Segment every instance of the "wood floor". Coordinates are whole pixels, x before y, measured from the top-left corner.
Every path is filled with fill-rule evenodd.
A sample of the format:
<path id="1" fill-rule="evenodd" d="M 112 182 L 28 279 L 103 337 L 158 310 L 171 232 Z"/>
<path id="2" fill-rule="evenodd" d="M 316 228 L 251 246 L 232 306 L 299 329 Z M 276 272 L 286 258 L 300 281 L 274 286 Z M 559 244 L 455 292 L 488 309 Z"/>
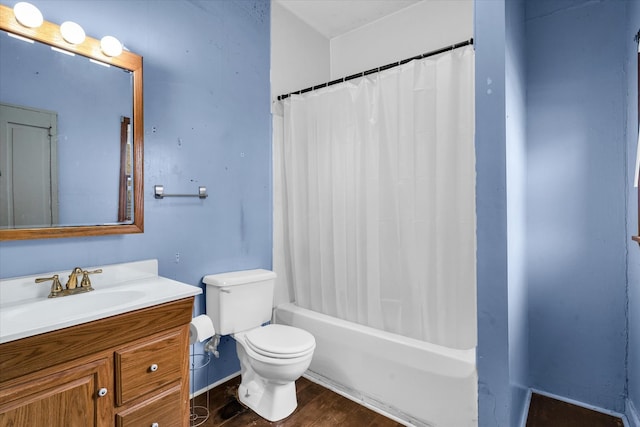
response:
<path id="1" fill-rule="evenodd" d="M 402 425 L 341 396 L 334 392 L 304 378 L 300 378 L 296 383 L 298 406 L 294 413 L 285 419 L 277 422 L 268 422 L 238 402 L 236 396 L 237 387 L 240 380 L 239 376 L 209 391 L 209 418 L 200 426 L 205 427 L 244 427 L 248 426 L 261 427 L 270 426 L 289 427 L 398 427 Z M 534 393 L 531 398 L 526 427 L 623 427 L 622 419 Z M 192 405 L 206 406 L 206 392 L 193 400 Z M 202 419 L 192 421 L 192 426 L 203 420 Z"/>
<path id="2" fill-rule="evenodd" d="M 623 422 L 620 418 L 605 414 L 534 393 L 531 398 L 526 427 L 623 427 Z"/>
<path id="3" fill-rule="evenodd" d="M 402 425 L 341 396 L 334 392 L 304 378 L 300 378 L 296 383 L 298 406 L 292 415 L 278 422 L 268 422 L 240 404 L 235 397 L 240 378 L 239 376 L 209 391 L 209 419 L 200 426 L 205 427 L 240 427 L 253 426 L 258 427 L 267 426 L 290 427 L 338 427 L 394 427 Z M 206 406 L 206 392 L 194 399 L 193 404 Z"/>

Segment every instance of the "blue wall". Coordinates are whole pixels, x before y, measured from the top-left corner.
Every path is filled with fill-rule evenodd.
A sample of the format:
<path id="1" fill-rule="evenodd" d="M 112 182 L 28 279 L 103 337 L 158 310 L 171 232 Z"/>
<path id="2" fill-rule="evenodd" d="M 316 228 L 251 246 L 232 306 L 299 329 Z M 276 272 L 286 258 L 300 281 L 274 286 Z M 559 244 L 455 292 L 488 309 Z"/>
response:
<path id="1" fill-rule="evenodd" d="M 524 40 L 524 1 L 477 1 L 475 7 L 476 87 L 476 138 L 478 257 L 478 320 L 479 426 L 516 426 L 520 424 L 525 408 L 528 384 L 528 335 L 526 263 L 526 85 Z"/>
<path id="2" fill-rule="evenodd" d="M 98 38 L 108 34 L 115 35 L 131 50 L 144 56 L 145 152 L 145 233 L 140 235 L 8 242 L 0 243 L 0 277 L 10 277 L 82 266 L 98 265 L 153 258 L 159 259 L 160 274 L 196 286 L 201 286 L 201 278 L 209 273 L 252 268 L 270 268 L 272 240 L 270 87 L 269 78 L 269 1 L 123 1 L 111 0 L 88 2 L 48 0 L 32 0 L 48 21 L 59 23 L 71 19 L 81 24 L 89 35 Z M 210 371 L 211 379 L 219 379 L 239 370 L 233 342 L 225 341 L 221 348 L 221 358 L 213 362 Z M 209 199 L 153 199 L 153 184 L 163 184 L 167 192 L 177 193 L 196 192 L 198 185 L 208 186 Z M 206 379 L 198 378 L 196 388 L 202 387 Z M 204 305 L 200 298 L 197 313 Z"/>
<path id="3" fill-rule="evenodd" d="M 511 0 L 505 2 L 506 20 L 506 74 L 505 78 L 506 116 L 507 229 L 508 235 L 508 282 L 509 370 L 511 393 L 511 425 L 516 426 L 520 424 L 525 407 L 528 387 L 528 365 L 529 361 L 528 334 L 529 330 L 528 319 L 526 244 L 527 239 L 526 220 L 527 215 L 526 196 L 527 169 L 526 160 L 526 84 L 525 29 L 525 0 Z"/>
<path id="4" fill-rule="evenodd" d="M 627 40 L 625 29 L 627 1 L 526 1 L 527 105 L 528 120 L 527 129 L 527 263 L 529 319 L 529 386 L 610 410 L 624 412 L 626 389 L 626 252 L 629 236 L 626 232 L 625 177 L 627 92 L 625 71 Z"/>
<path id="5" fill-rule="evenodd" d="M 628 62 L 628 91 L 627 138 L 627 168 L 626 183 L 628 191 L 628 207 L 627 216 L 628 234 L 638 234 L 638 191 L 632 185 L 634 177 L 638 126 L 638 107 L 637 98 L 633 95 L 637 94 L 637 44 L 633 39 L 634 35 L 640 30 L 640 2 L 633 1 L 628 3 L 628 25 L 625 33 L 626 49 L 626 55 Z M 640 245 L 628 239 L 627 243 L 628 307 L 628 331 L 629 339 L 627 361 L 628 395 L 628 403 L 627 414 L 630 419 L 635 421 L 634 427 L 640 427 Z"/>
<path id="6" fill-rule="evenodd" d="M 560 1 L 477 1 L 475 26 L 476 48 L 476 116 L 478 240 L 479 426 L 518 426 L 523 407 L 523 390 L 529 387 L 618 412 L 625 412 L 625 398 L 636 408 L 640 394 L 640 314 L 640 248 L 628 238 L 635 227 L 637 199 L 633 190 L 629 189 L 631 157 L 635 151 L 635 129 L 628 123 L 636 112 L 635 85 L 628 75 L 630 39 L 639 27 L 639 2 L 570 0 Z"/>
<path id="7" fill-rule="evenodd" d="M 478 331 L 477 364 L 479 379 L 479 422 L 481 426 L 509 426 L 511 393 L 509 386 L 507 228 L 505 98 L 505 1 L 478 1 L 475 8 L 475 33 L 476 65 L 475 86 L 476 108 L 476 173 L 477 245 L 477 277 Z"/>

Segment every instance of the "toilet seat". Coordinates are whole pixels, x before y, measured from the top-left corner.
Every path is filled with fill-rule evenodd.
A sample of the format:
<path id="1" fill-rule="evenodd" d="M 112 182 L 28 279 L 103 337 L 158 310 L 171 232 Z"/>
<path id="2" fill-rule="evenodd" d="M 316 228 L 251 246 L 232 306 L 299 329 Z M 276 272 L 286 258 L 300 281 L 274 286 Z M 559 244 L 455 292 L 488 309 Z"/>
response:
<path id="1" fill-rule="evenodd" d="M 312 334 L 304 330 L 290 326 L 271 324 L 247 332 L 245 336 L 245 342 L 250 349 L 262 356 L 281 359 L 291 359 L 304 356 L 312 352 L 315 348 L 315 339 Z"/>

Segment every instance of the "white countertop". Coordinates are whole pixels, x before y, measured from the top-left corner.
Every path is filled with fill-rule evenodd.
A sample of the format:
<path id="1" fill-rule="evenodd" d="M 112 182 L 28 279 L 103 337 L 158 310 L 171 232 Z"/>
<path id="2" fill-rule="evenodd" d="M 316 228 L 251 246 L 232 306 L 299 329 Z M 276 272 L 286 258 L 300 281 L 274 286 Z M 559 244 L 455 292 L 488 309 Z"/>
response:
<path id="1" fill-rule="evenodd" d="M 91 280 L 94 291 L 75 295 L 53 298 L 48 298 L 51 282 L 35 283 L 36 277 L 50 277 L 57 273 L 64 288 L 70 270 L 14 278 L 0 279 L 0 343 L 7 342 L 88 322 L 201 294 L 201 288 L 158 276 L 157 260 L 146 260 L 137 262 L 82 268 L 89 270 L 102 269 L 104 273 L 91 275 Z"/>

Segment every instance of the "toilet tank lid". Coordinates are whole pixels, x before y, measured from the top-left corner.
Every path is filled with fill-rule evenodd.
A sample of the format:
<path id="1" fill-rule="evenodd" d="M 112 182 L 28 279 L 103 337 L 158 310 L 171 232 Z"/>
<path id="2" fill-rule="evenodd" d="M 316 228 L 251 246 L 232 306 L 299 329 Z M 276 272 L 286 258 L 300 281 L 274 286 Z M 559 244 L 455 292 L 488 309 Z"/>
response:
<path id="1" fill-rule="evenodd" d="M 251 270 L 238 271 L 216 274 L 208 275 L 204 276 L 203 281 L 206 284 L 220 287 L 224 287 L 257 282 L 267 280 L 271 280 L 275 279 L 276 275 L 273 271 L 262 269 L 255 269 Z"/>

